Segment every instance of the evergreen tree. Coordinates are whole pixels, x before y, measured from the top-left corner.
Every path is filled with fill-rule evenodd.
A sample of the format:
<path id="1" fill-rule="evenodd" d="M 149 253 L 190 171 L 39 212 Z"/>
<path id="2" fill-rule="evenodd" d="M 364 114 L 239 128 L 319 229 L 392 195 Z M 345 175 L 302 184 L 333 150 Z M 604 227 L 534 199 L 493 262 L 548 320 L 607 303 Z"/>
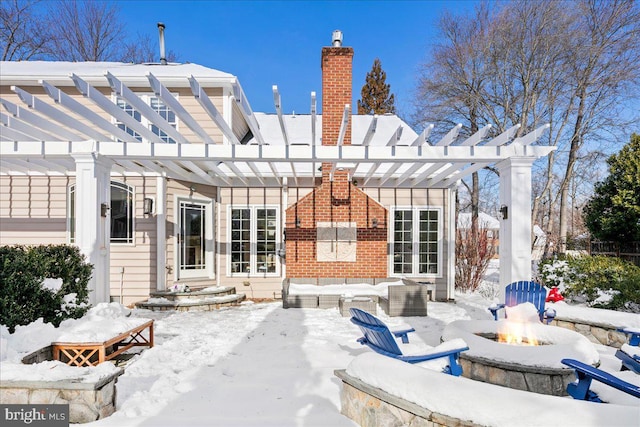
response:
<path id="1" fill-rule="evenodd" d="M 394 103 L 394 94 L 390 94 L 390 85 L 386 83 L 386 72 L 382 70 L 380 59 L 376 58 L 373 63 L 372 70 L 366 76 L 365 83 L 361 90 L 361 100 L 357 100 L 358 111 L 358 115 L 375 114 L 381 115 L 386 113 L 395 114 L 396 111 Z"/>
<path id="2" fill-rule="evenodd" d="M 619 154 L 613 155 L 607 160 L 610 174 L 604 181 L 596 184 L 595 193 L 584 208 L 586 226 L 595 238 L 605 241 L 625 242 L 632 241 L 640 241 L 640 135 L 633 134 L 629 143 L 623 147 Z"/>

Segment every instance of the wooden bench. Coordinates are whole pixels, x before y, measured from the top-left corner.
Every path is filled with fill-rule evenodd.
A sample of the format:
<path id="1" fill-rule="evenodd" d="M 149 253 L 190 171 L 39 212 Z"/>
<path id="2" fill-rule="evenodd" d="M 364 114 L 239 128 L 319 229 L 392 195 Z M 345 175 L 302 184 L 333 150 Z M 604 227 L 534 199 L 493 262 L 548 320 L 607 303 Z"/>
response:
<path id="1" fill-rule="evenodd" d="M 62 361 L 68 365 L 79 366 L 94 366 L 112 359 L 135 346 L 149 347 L 153 347 L 153 320 L 149 320 L 141 325 L 103 342 L 84 343 L 66 342 L 56 342 L 52 343 L 53 355 L 54 360 Z M 146 330 L 148 330 L 147 337 L 142 333 Z"/>
<path id="2" fill-rule="evenodd" d="M 567 385 L 567 391 L 574 399 L 585 400 L 596 402 L 602 402 L 598 395 L 589 389 L 593 379 L 636 397 L 640 399 L 640 387 L 622 380 L 606 372 L 589 365 L 573 359 L 562 359 L 561 362 L 575 370 L 578 382 Z"/>

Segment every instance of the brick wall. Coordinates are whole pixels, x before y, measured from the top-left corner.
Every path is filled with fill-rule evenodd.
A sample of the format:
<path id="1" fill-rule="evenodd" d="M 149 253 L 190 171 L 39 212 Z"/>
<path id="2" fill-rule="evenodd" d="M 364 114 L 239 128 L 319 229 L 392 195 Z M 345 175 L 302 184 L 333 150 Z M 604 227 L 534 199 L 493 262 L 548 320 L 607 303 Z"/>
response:
<path id="1" fill-rule="evenodd" d="M 287 277 L 317 277 L 366 278 L 387 277 L 387 210 L 350 182 L 348 170 L 336 170 L 331 174 L 332 164 L 322 163 L 322 183 L 312 192 L 287 209 L 285 234 Z M 353 48 L 349 47 L 322 47 L 321 63 L 322 71 L 322 145 L 337 145 L 345 104 L 351 104 L 352 96 L 352 70 Z M 328 223 L 356 223 L 356 252 L 355 261 L 318 261 L 317 226 L 319 222 Z M 351 116 L 343 140 L 344 145 L 351 145 Z"/>
<path id="2" fill-rule="evenodd" d="M 333 181 L 325 182 L 286 211 L 286 253 L 287 277 L 331 277 L 376 278 L 388 276 L 387 251 L 387 210 L 347 180 L 336 177 Z M 317 230 L 315 225 L 319 222 L 355 222 L 357 229 L 356 262 L 318 262 L 317 257 Z M 297 217 L 300 227 L 295 226 Z M 374 218 L 378 223 L 374 228 Z"/>

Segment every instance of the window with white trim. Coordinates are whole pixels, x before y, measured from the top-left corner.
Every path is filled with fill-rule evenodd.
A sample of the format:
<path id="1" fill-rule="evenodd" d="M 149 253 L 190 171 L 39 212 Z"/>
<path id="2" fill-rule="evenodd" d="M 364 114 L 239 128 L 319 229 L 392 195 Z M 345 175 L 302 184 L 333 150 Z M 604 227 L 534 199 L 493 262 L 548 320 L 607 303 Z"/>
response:
<path id="1" fill-rule="evenodd" d="M 230 219 L 229 232 L 230 239 L 229 256 L 229 270 L 231 274 L 272 275 L 277 275 L 277 248 L 279 232 L 279 212 L 278 207 L 254 206 L 246 207 L 230 207 L 229 215 Z"/>
<path id="2" fill-rule="evenodd" d="M 394 275 L 431 276 L 440 274 L 441 254 L 441 209 L 435 208 L 397 208 L 393 209 L 392 236 L 392 271 Z"/>
<path id="3" fill-rule="evenodd" d="M 152 132 L 160 137 L 160 139 L 167 143 L 175 143 L 175 140 L 170 137 L 154 123 L 150 121 L 134 108 L 123 98 L 119 96 L 115 96 L 115 101 L 116 105 L 124 110 L 128 114 L 146 127 Z M 154 95 L 146 94 L 135 94 L 138 96 L 173 127 L 177 129 L 177 119 L 175 113 L 164 104 L 161 99 Z M 115 124 L 121 129 L 134 137 L 139 141 L 143 140 L 142 136 L 127 126 L 123 122 L 116 120 Z"/>
<path id="4" fill-rule="evenodd" d="M 126 184 L 112 180 L 110 184 L 111 192 L 110 217 L 110 230 L 111 234 L 110 239 L 110 243 L 125 243 L 129 244 L 134 243 L 134 188 Z M 70 239 L 70 243 L 75 243 L 76 224 L 75 211 L 75 184 L 69 187 L 68 220 L 68 226 Z"/>

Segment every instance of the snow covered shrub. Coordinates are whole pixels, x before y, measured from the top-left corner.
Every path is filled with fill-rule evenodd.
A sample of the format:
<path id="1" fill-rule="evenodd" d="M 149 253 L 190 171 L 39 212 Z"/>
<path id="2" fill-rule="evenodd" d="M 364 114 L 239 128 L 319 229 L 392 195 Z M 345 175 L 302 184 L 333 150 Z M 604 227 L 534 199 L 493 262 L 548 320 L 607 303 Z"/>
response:
<path id="1" fill-rule="evenodd" d="M 65 319 L 82 317 L 89 307 L 88 302 L 88 283 L 91 277 L 93 266 L 85 261 L 84 257 L 75 246 L 63 245 L 45 245 L 41 246 L 0 246 L 0 323 L 8 327 L 12 334 L 16 325 L 26 325 L 40 318 L 57 326 Z M 62 279 L 55 281 L 45 279 Z"/>
<path id="2" fill-rule="evenodd" d="M 542 283 L 548 287 L 559 286 L 564 296 L 574 301 L 583 302 L 590 306 L 602 308 L 636 312 L 640 312 L 640 268 L 618 258 L 602 256 L 581 256 L 579 257 L 569 257 L 564 260 L 548 260 L 540 263 L 538 275 Z"/>

